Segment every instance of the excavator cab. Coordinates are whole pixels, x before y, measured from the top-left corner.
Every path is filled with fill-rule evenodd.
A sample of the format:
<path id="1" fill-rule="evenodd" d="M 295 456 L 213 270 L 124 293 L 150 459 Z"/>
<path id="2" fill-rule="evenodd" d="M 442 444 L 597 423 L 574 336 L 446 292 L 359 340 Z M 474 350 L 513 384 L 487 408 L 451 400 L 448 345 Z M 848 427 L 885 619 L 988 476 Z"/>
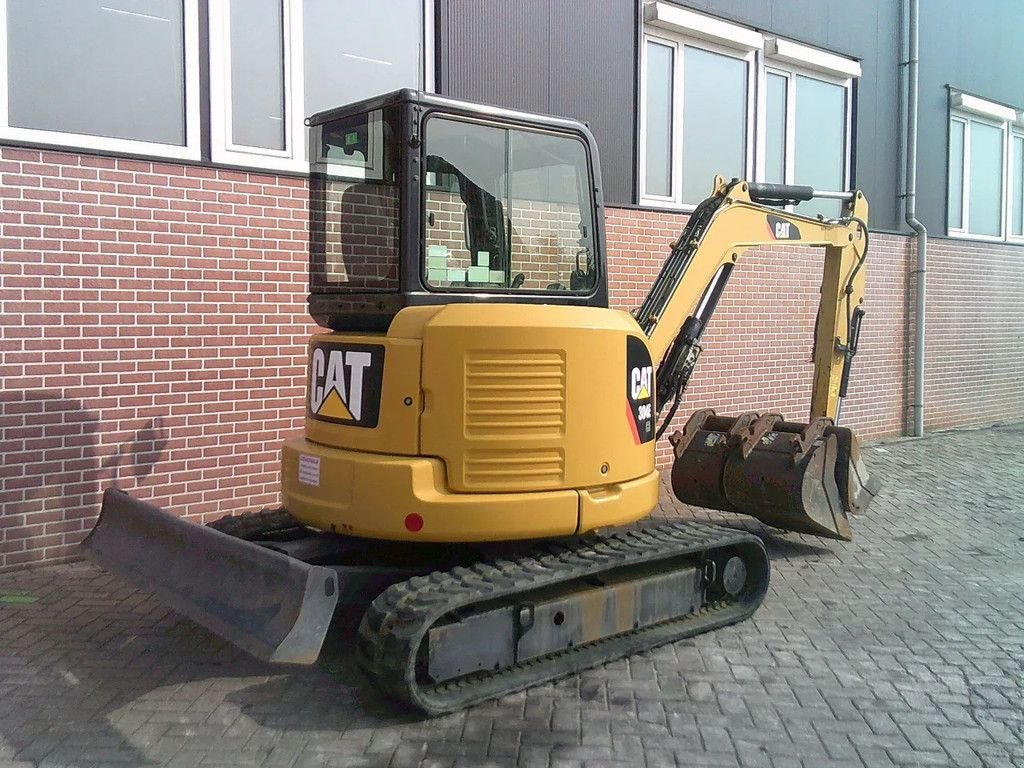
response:
<path id="1" fill-rule="evenodd" d="M 316 114 L 307 120 L 310 130 L 310 313 L 322 326 L 341 331 L 385 331 L 403 307 L 459 303 L 502 303 L 608 307 L 597 149 L 590 131 L 576 121 L 501 110 L 405 89 L 380 97 Z"/>

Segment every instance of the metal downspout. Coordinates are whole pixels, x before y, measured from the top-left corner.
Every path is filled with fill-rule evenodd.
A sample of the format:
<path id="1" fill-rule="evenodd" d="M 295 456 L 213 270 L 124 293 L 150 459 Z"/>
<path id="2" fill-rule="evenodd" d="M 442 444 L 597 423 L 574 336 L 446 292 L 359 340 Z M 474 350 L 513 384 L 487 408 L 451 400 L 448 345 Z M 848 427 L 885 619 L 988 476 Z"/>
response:
<path id="1" fill-rule="evenodd" d="M 916 233 L 916 258 L 915 269 L 910 273 L 916 277 L 916 293 L 914 347 L 914 370 L 913 435 L 920 438 L 924 433 L 925 393 L 925 322 L 926 300 L 927 230 L 916 216 L 917 151 L 919 35 L 919 0 L 904 0 L 904 16 L 908 18 L 907 53 L 903 64 L 907 66 L 906 138 L 905 221 Z"/>

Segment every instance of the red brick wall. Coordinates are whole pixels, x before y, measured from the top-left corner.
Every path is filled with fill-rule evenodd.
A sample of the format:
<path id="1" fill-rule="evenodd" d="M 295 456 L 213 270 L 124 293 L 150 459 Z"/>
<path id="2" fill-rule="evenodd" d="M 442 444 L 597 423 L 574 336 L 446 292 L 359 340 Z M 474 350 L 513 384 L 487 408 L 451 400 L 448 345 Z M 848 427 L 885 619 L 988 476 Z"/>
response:
<path id="1" fill-rule="evenodd" d="M 1021 352 L 1024 345 L 1024 251 L 1023 247 L 944 238 L 930 238 L 927 271 L 925 430 L 973 424 L 985 424 L 1022 418 L 1024 414 L 1024 366 Z"/>
<path id="2" fill-rule="evenodd" d="M 68 556 L 93 523 L 102 489 L 112 483 L 199 520 L 276 503 L 279 441 L 301 430 L 306 339 L 314 327 L 306 315 L 307 217 L 305 181 L 278 176 L 5 148 L 0 160 L 0 570 Z M 1024 382 L 1015 348 L 1024 330 L 1016 305 L 1024 290 L 1024 252 L 1020 248 L 933 240 L 929 300 L 929 427 L 976 423 L 1024 415 Z M 712 404 L 725 413 L 774 407 L 795 418 L 805 414 L 810 388 L 810 343 L 821 262 L 816 252 L 771 247 L 743 258 L 705 338 L 705 351 L 681 412 Z M 912 242 L 905 238 L 875 234 L 868 269 L 867 318 L 846 418 L 868 438 L 903 432 L 909 393 L 909 277 Z M 680 215 L 612 209 L 607 214 L 613 302 L 620 307 L 636 307 L 684 220 Z"/>
<path id="3" fill-rule="evenodd" d="M 301 429 L 306 339 L 314 327 L 305 313 L 307 250 L 307 194 L 304 180 L 163 164 L 4 148 L 0 156 L 0 436 L 0 569 L 68 555 L 94 522 L 101 489 L 114 482 L 168 508 L 201 518 L 274 503 L 277 496 L 277 443 Z"/>

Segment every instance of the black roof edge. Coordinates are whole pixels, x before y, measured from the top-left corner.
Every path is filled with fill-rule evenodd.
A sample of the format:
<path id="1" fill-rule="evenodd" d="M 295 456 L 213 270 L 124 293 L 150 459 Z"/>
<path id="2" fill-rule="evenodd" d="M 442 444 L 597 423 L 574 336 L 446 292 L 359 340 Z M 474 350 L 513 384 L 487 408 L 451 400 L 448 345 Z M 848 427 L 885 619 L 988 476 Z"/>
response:
<path id="1" fill-rule="evenodd" d="M 566 117 L 526 112 L 503 107 L 458 99 L 408 88 L 404 88 L 349 104 L 317 112 L 306 119 L 306 124 L 310 126 L 322 124 L 331 120 L 402 103 L 416 103 L 427 109 L 449 109 L 470 115 L 536 125 L 542 127 L 574 131 L 590 137 L 591 133 L 588 127 L 580 121 Z"/>

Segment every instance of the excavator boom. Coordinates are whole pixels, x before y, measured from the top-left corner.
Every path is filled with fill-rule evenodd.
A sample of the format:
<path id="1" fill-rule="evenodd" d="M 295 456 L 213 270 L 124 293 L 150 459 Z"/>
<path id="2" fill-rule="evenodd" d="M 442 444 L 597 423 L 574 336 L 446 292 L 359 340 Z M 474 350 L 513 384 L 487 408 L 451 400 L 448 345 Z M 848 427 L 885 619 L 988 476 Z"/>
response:
<path id="1" fill-rule="evenodd" d="M 786 204 L 816 197 L 811 187 L 727 182 L 718 176 L 713 194 L 696 208 L 636 316 L 649 338 L 653 357 L 661 361 L 658 368 L 658 410 L 670 405 L 659 435 L 671 421 L 699 354 L 699 342 L 736 263 L 748 248 L 778 243 L 818 247 L 824 250 L 824 264 L 814 343 L 814 374 L 808 423 L 788 423 L 780 413 L 747 413 L 733 419 L 716 416 L 712 410 L 694 413 L 682 432 L 671 436 L 676 458 L 672 472 L 674 493 L 686 503 L 750 515 L 778 528 L 845 540 L 853 537 L 847 513 L 864 511 L 878 489 L 860 460 L 857 439 L 851 430 L 836 425 L 847 387 L 862 320 L 865 273 L 863 267 L 868 245 L 867 204 L 860 192 L 842 193 L 845 209 L 837 220 L 801 216 L 786 209 Z"/>

